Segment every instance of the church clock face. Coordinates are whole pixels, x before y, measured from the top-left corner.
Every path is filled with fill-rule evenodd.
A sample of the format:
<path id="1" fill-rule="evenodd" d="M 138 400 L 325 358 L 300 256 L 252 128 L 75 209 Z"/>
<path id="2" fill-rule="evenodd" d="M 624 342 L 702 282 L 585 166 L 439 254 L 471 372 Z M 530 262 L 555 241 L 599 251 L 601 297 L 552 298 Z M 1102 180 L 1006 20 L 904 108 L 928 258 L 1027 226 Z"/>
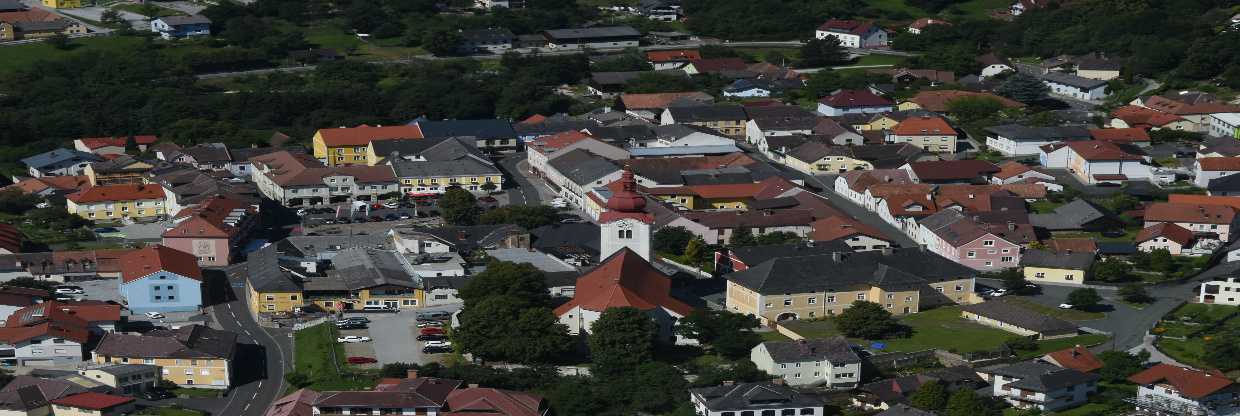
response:
<path id="1" fill-rule="evenodd" d="M 632 229 L 632 225 L 630 221 L 624 220 L 622 220 L 617 223 L 617 227 L 622 230 L 628 230 Z"/>

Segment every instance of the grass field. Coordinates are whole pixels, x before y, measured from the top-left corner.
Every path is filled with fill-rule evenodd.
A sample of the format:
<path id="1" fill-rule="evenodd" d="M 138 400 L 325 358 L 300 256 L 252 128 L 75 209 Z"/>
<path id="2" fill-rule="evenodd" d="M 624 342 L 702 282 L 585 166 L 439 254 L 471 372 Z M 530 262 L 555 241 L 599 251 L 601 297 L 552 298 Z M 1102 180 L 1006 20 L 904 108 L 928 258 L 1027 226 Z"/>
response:
<path id="1" fill-rule="evenodd" d="M 71 40 L 72 48 L 68 50 L 59 50 L 45 42 L 40 42 L 21 45 L 4 47 L 3 52 L 4 59 L 0 59 L 0 73 L 9 73 L 28 68 L 38 61 L 49 58 L 60 57 L 73 54 L 80 54 L 92 51 L 107 52 L 117 52 L 138 47 L 144 42 L 140 37 L 106 36 L 102 37 L 81 38 Z"/>
<path id="2" fill-rule="evenodd" d="M 119 4 L 111 7 L 114 9 L 126 11 L 149 17 L 158 17 L 180 15 L 185 14 L 178 11 L 151 4 L 150 13 L 148 13 L 148 9 L 142 5 L 125 3 L 127 4 Z"/>
<path id="3" fill-rule="evenodd" d="M 997 9 L 1006 9 L 1012 2 L 1008 0 L 968 0 L 943 10 L 940 15 L 949 20 L 962 17 L 976 19 L 987 18 L 990 11 Z M 905 0 L 872 0 L 865 2 L 868 6 L 889 12 L 904 13 L 916 17 L 927 16 L 931 14 L 923 9 L 908 4 Z"/>
<path id="4" fill-rule="evenodd" d="M 1105 317 L 1105 313 L 1097 312 L 1084 311 L 1073 309 L 1061 309 L 1040 304 L 1024 298 L 1016 297 L 1006 297 L 1003 301 L 1014 303 L 1022 307 L 1050 316 L 1066 320 L 1075 321 L 1080 321 L 1097 319 L 1101 319 Z"/>
<path id="5" fill-rule="evenodd" d="M 1183 340 L 1160 338 L 1156 344 L 1160 351 L 1185 364 L 1201 368 L 1213 368 L 1203 360 L 1204 352 L 1209 349 L 1214 333 L 1240 327 L 1240 318 L 1232 316 L 1239 308 L 1225 305 L 1185 304 L 1168 314 L 1160 326 L 1163 335 L 1184 337 L 1192 334 L 1194 335 Z M 1195 322 L 1202 325 L 1187 325 L 1177 322 L 1183 320 Z M 1209 324 L 1223 323 L 1220 329 L 1210 329 Z"/>
<path id="6" fill-rule="evenodd" d="M 897 352 L 915 351 L 936 348 L 962 353 L 994 350 L 1016 335 L 1005 331 L 969 322 L 960 317 L 960 309 L 956 306 L 946 306 L 905 316 L 899 320 L 913 329 L 912 337 L 907 338 L 882 340 L 886 345 L 884 351 Z M 840 334 L 829 319 L 817 321 L 800 321 L 785 323 L 787 327 L 807 338 L 824 338 Z M 1087 335 L 1070 338 L 1040 342 L 1038 352 L 1042 353 L 1065 348 L 1077 344 L 1087 345 L 1102 342 L 1106 337 L 1094 335 Z M 863 345 L 869 345 L 868 340 L 853 339 L 849 341 Z"/>
<path id="7" fill-rule="evenodd" d="M 295 338 L 295 371 L 309 377 L 312 382 L 308 387 L 321 391 L 326 390 L 360 390 L 372 388 L 377 380 L 373 375 L 365 373 L 351 373 L 346 370 L 344 345 L 336 342 L 337 332 L 332 324 L 321 324 L 297 332 Z"/>
<path id="8" fill-rule="evenodd" d="M 1238 308 L 1236 306 L 1189 303 L 1181 306 L 1169 313 L 1164 319 L 1177 320 L 1187 317 L 1194 321 L 1202 323 L 1215 322 L 1219 320 L 1224 319 L 1237 312 Z"/>
<path id="9" fill-rule="evenodd" d="M 195 410 L 170 407 L 160 407 L 158 408 L 150 408 L 144 409 L 134 414 L 134 415 L 147 416 L 200 416 L 204 415 L 203 413 Z"/>
<path id="10" fill-rule="evenodd" d="M 1206 344 L 1204 340 L 1200 338 L 1192 338 L 1185 340 L 1178 340 L 1165 338 L 1161 338 L 1156 342 L 1156 347 L 1165 354 L 1184 364 L 1199 368 L 1210 368 L 1214 367 L 1205 363 L 1203 359 Z"/>

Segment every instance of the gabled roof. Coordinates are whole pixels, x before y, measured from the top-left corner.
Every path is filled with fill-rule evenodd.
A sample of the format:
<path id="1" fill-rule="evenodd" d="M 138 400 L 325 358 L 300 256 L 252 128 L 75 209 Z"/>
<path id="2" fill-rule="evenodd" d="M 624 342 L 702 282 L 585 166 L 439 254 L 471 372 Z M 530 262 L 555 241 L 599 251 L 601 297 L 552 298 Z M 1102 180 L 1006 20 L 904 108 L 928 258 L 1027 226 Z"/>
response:
<path id="1" fill-rule="evenodd" d="M 1170 194 L 1168 197 L 1168 202 L 1173 203 L 1192 204 L 1213 205 L 1230 207 L 1240 211 L 1240 198 L 1225 196 L 1194 195 L 1190 194 Z"/>
<path id="2" fill-rule="evenodd" d="M 1143 105 L 1148 108 L 1165 113 L 1183 116 L 1184 115 L 1210 114 L 1217 113 L 1231 113 L 1240 112 L 1240 106 L 1219 102 L 1205 102 L 1192 104 L 1184 102 L 1168 97 L 1155 95 L 1143 98 Z"/>
<path id="3" fill-rule="evenodd" d="M 542 32 L 549 38 L 555 40 L 579 40 L 598 38 L 633 37 L 640 37 L 641 33 L 635 29 L 629 26 L 595 26 L 597 27 L 544 30 L 546 31 Z"/>
<path id="4" fill-rule="evenodd" d="M 89 178 L 84 175 L 77 175 L 75 176 L 51 176 L 35 178 L 27 178 L 5 187 L 2 189 L 18 189 L 25 193 L 29 194 L 43 192 L 44 190 L 51 189 L 59 192 L 78 191 L 90 186 Z"/>
<path id="5" fill-rule="evenodd" d="M 1193 232 L 1173 223 L 1162 222 L 1143 228 L 1136 236 L 1134 241 L 1139 244 L 1159 237 L 1164 237 L 1182 246 L 1187 246 L 1193 240 Z"/>
<path id="6" fill-rule="evenodd" d="M 777 257 L 726 276 L 728 280 L 762 294 L 809 293 L 814 292 L 864 290 L 874 286 L 890 290 L 916 290 L 931 282 L 959 279 L 977 275 L 976 271 L 935 254 L 915 248 L 907 248 L 888 251 L 842 252 L 790 257 Z M 822 270 L 833 270 L 832 274 L 823 274 Z"/>
<path id="7" fill-rule="evenodd" d="M 834 108 L 876 107 L 891 106 L 895 104 L 892 100 L 877 95 L 867 89 L 863 89 L 853 90 L 845 89 L 840 90 L 829 96 L 821 98 L 819 102 Z"/>
<path id="8" fill-rule="evenodd" d="M 173 26 L 197 24 L 208 24 L 212 23 L 211 20 L 204 16 L 200 15 L 174 15 L 172 16 L 164 16 L 156 18 L 155 20 L 162 21 L 168 25 Z"/>
<path id="9" fill-rule="evenodd" d="M 378 385 L 374 391 L 331 391 L 321 392 L 314 403 L 314 407 L 337 407 L 341 406 L 383 408 L 442 408 L 446 403 L 451 392 L 460 385 L 460 381 L 440 378 L 420 377 L 419 378 L 390 381 L 386 379 Z"/>
<path id="10" fill-rule="evenodd" d="M 720 104 L 712 105 L 671 107 L 666 110 L 677 123 L 711 122 L 718 121 L 742 121 L 747 119 L 745 110 L 740 106 Z"/>
<path id="11" fill-rule="evenodd" d="M 819 220 L 811 224 L 813 230 L 810 235 L 810 239 L 814 241 L 832 241 L 859 235 L 868 236 L 879 240 L 888 241 L 893 241 L 888 237 L 876 228 L 844 216 L 835 216 Z"/>
<path id="12" fill-rule="evenodd" d="M 67 195 L 65 199 L 81 204 L 116 201 L 157 200 L 163 199 L 165 195 L 162 188 L 156 185 L 137 183 L 139 184 L 121 184 L 93 186 L 89 188 Z"/>
<path id="13" fill-rule="evenodd" d="M 70 161 L 76 162 L 74 163 L 100 161 L 104 159 L 94 154 L 71 149 L 60 148 L 25 158 L 21 159 L 22 163 L 28 166 L 36 169 L 40 169 Z"/>
<path id="14" fill-rule="evenodd" d="M 685 62 L 697 59 L 702 59 L 699 50 L 687 49 L 681 50 L 672 50 L 650 51 L 646 53 L 647 59 L 651 62 L 659 63 L 666 62 Z"/>
<path id="15" fill-rule="evenodd" d="M 529 393 L 489 388 L 472 387 L 461 389 L 455 389 L 447 396 L 446 405 L 448 415 L 465 415 L 526 416 L 541 416 L 546 413 L 547 407 L 546 403 L 541 396 Z"/>
<path id="16" fill-rule="evenodd" d="M 230 238 L 240 230 L 236 225 L 240 220 L 242 216 L 256 214 L 255 210 L 248 203 L 237 198 L 224 195 L 217 195 L 209 198 L 205 201 L 197 205 L 183 209 L 174 216 L 174 220 L 179 220 L 174 227 L 164 232 L 162 236 L 166 238 L 189 237 L 199 237 Z"/>
<path id="17" fill-rule="evenodd" d="M 1092 382 L 1096 382 L 1100 377 L 1094 374 L 1090 374 L 1037 361 L 1026 361 L 1012 364 L 988 367 L 980 371 L 1018 379 L 1008 385 L 1014 388 L 1045 393 L 1051 393 L 1059 390 Z"/>
<path id="18" fill-rule="evenodd" d="M 202 325 L 195 324 L 186 326 L 173 330 L 155 330 L 142 335 L 133 335 L 117 333 L 106 333 L 96 348 L 95 353 L 107 356 L 138 358 L 171 358 L 192 359 L 197 358 L 220 359 L 231 359 L 235 351 L 237 334 L 226 331 L 213 329 Z"/>
<path id="19" fill-rule="evenodd" d="M 264 416 L 309 416 L 313 414 L 312 406 L 319 396 L 319 392 L 306 388 L 302 388 L 288 395 L 274 401 Z"/>
<path id="20" fill-rule="evenodd" d="M 841 242 L 816 242 L 812 244 L 802 243 L 737 247 L 729 249 L 729 256 L 747 265 L 756 265 L 774 258 L 828 254 L 836 252 L 851 252 L 851 248 Z"/>
<path id="21" fill-rule="evenodd" d="M 128 141 L 128 136 L 124 136 L 118 137 L 115 136 L 111 137 L 100 137 L 84 138 L 78 139 L 85 147 L 92 150 L 104 147 L 125 147 Z M 158 137 L 153 135 L 136 135 L 132 137 L 137 145 L 151 145 L 158 141 Z"/>
<path id="22" fill-rule="evenodd" d="M 857 35 L 863 35 L 874 29 L 882 30 L 869 21 L 864 21 L 837 19 L 831 19 L 819 26 L 818 30 L 824 31 Z"/>
<path id="23" fill-rule="evenodd" d="M 1095 254 L 1089 251 L 1068 253 L 1066 252 L 1055 252 L 1043 250 L 1030 249 L 1025 251 L 1022 255 L 1020 261 L 1021 266 L 1026 266 L 1070 270 L 1088 271 L 1094 262 Z"/>
<path id="24" fill-rule="evenodd" d="M 1194 399 L 1203 399 L 1221 391 L 1232 387 L 1234 383 L 1231 379 L 1216 370 L 1207 372 L 1184 367 L 1175 366 L 1168 364 L 1161 363 L 1129 377 L 1130 382 L 1141 385 L 1165 384 L 1174 388 L 1182 395 Z"/>
<path id="25" fill-rule="evenodd" d="M 715 99 L 708 94 L 698 91 L 690 92 L 651 93 L 641 94 L 622 94 L 620 98 L 626 110 L 664 109 L 672 106 L 681 105 L 699 105 L 705 103 L 712 103 Z"/>
<path id="26" fill-rule="evenodd" d="M 996 300 L 991 300 L 981 303 L 962 306 L 962 311 L 988 318 L 1020 328 L 1040 333 L 1046 335 L 1052 335 L 1073 334 L 1077 332 L 1078 326 L 1070 322 L 1033 311 L 1013 303 Z"/>
<path id="27" fill-rule="evenodd" d="M 1045 357 L 1054 364 L 1064 368 L 1068 368 L 1087 373 L 1095 371 L 1104 367 L 1104 363 L 1092 352 L 1087 348 L 1077 345 L 1069 348 L 1048 353 Z"/>
<path id="28" fill-rule="evenodd" d="M 1092 222 L 1106 217 L 1105 213 L 1086 200 L 1078 198 L 1064 205 L 1055 208 L 1054 212 L 1049 214 L 1030 214 L 1030 221 L 1032 225 L 1050 230 L 1069 230 L 1080 229 Z"/>
<path id="29" fill-rule="evenodd" d="M 727 411 L 731 412 L 752 411 L 756 414 L 763 409 L 806 408 L 821 408 L 825 405 L 822 400 L 808 395 L 804 395 L 789 386 L 767 382 L 727 384 L 725 385 L 690 389 L 691 395 L 701 398 L 710 413 Z"/>
<path id="30" fill-rule="evenodd" d="M 1128 128 L 1089 129 L 1090 136 L 1095 140 L 1100 140 L 1115 143 L 1149 143 L 1151 139 L 1146 129 L 1134 127 Z"/>
<path id="31" fill-rule="evenodd" d="M 958 90 L 931 90 L 929 91 L 920 91 L 913 97 L 908 100 L 917 104 L 924 109 L 929 111 L 941 113 L 946 112 L 950 102 L 960 98 L 970 97 L 985 98 L 991 99 L 999 103 L 1004 107 L 1009 108 L 1015 108 L 1024 107 L 1024 104 L 1004 97 L 989 93 Z"/>
<path id="32" fill-rule="evenodd" d="M 948 160 L 913 162 L 907 164 L 913 173 L 921 182 L 931 182 L 961 180 L 970 180 L 998 173 L 1001 169 L 993 163 L 984 160 L 968 159 L 966 160 Z"/>
<path id="33" fill-rule="evenodd" d="M 133 251 L 121 257 L 120 262 L 122 279 L 123 283 L 129 283 L 162 270 L 199 281 L 203 280 L 202 272 L 197 263 L 198 259 L 194 255 L 164 246 L 159 245 Z"/>
<path id="34" fill-rule="evenodd" d="M 1164 203 L 1155 203 L 1148 206 L 1145 211 L 1144 220 L 1148 222 L 1197 223 L 1228 225 L 1232 223 L 1236 213 L 1236 209 L 1230 206 L 1184 203 L 1177 203 L 1168 202 Z"/>
<path id="35" fill-rule="evenodd" d="M 826 360 L 833 364 L 843 364 L 860 363 L 861 359 L 852 349 L 847 339 L 841 336 L 834 336 L 827 338 L 807 340 L 783 341 L 768 341 L 762 343 L 775 363 L 785 363 Z"/>
<path id="36" fill-rule="evenodd" d="M 1142 156 L 1137 154 L 1131 153 L 1111 142 L 1095 140 L 1090 140 L 1086 141 L 1077 141 L 1067 142 L 1066 146 L 1083 159 L 1090 162 L 1097 161 L 1138 161 L 1143 160 Z"/>
<path id="37" fill-rule="evenodd" d="M 920 117 L 910 117 L 903 120 L 893 127 L 892 132 L 897 135 L 909 136 L 930 135 L 943 135 L 954 136 L 958 134 L 944 119 L 939 117 L 922 116 Z"/>
<path id="38" fill-rule="evenodd" d="M 424 137 L 420 128 L 416 125 L 410 126 L 406 125 L 388 126 L 371 126 L 363 124 L 352 128 L 347 127 L 320 129 L 317 133 L 328 147 L 351 146 L 364 146 L 372 141 L 396 139 L 419 139 Z"/>
<path id="39" fill-rule="evenodd" d="M 661 307 L 683 316 L 687 315 L 693 310 L 691 306 L 671 296 L 671 279 L 656 269 L 645 259 L 625 247 L 602 261 L 600 265 L 578 278 L 574 298 L 555 309 L 556 315 L 562 315 L 577 307 L 587 310 L 598 312 L 614 307 L 633 307 L 643 310 L 649 310 Z"/>
<path id="40" fill-rule="evenodd" d="M 1152 127 L 1161 127 L 1174 122 L 1186 120 L 1179 116 L 1142 107 L 1130 105 L 1126 105 L 1115 109 L 1111 112 L 1112 117 L 1122 120 L 1130 126 L 1147 128 Z"/>
<path id="41" fill-rule="evenodd" d="M 93 392 L 84 392 L 52 400 L 51 403 L 58 406 L 62 406 L 99 411 L 104 411 L 136 401 L 136 399 L 130 397 L 105 394 Z"/>
<path id="42" fill-rule="evenodd" d="M 1240 157 L 1206 157 L 1197 159 L 1197 162 L 1200 166 L 1201 170 L 1206 171 L 1240 171 Z"/>
<path id="43" fill-rule="evenodd" d="M 747 67 L 742 59 L 738 58 L 713 58 L 709 59 L 700 59 L 692 60 L 689 64 L 693 66 L 699 73 L 706 73 L 726 71 L 745 71 Z"/>
<path id="44" fill-rule="evenodd" d="M 954 209 L 944 209 L 921 220 L 917 223 L 955 248 L 991 234 L 980 224 L 958 210 Z M 995 239 L 1001 239 L 997 235 Z"/>
<path id="45" fill-rule="evenodd" d="M 1210 193 L 1229 192 L 1233 192 L 1240 191 L 1240 175 L 1229 175 L 1219 178 L 1210 179 L 1207 185 L 1207 189 Z"/>
<path id="46" fill-rule="evenodd" d="M 509 121 L 493 119 L 475 119 L 473 120 L 443 120 L 439 121 L 423 120 L 412 122 L 409 126 L 414 127 L 419 131 L 422 137 L 429 138 L 448 137 L 469 136 L 487 139 L 506 138 L 514 138 L 518 136 Z"/>

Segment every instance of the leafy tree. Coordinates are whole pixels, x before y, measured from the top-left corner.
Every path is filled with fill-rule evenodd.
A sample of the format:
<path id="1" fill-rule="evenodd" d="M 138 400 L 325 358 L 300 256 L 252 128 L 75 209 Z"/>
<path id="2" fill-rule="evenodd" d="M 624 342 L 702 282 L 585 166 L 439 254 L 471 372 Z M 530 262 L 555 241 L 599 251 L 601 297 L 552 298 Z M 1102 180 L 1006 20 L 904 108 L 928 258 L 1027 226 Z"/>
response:
<path id="1" fill-rule="evenodd" d="M 622 307 L 620 308 L 607 308 L 592 325 L 588 341 L 592 357 L 592 373 L 600 377 L 613 377 L 630 375 L 640 364 L 651 361 L 653 357 L 653 345 L 657 332 L 654 322 L 644 312 L 632 307 Z"/>
<path id="2" fill-rule="evenodd" d="M 750 330 L 759 326 L 759 320 L 753 316 L 721 310 L 697 309 L 678 321 L 675 332 L 679 335 L 696 340 L 703 344 L 708 345 L 716 352 L 726 357 L 733 358 L 739 358 L 747 356 L 752 348 L 761 342 L 761 337 Z"/>
<path id="3" fill-rule="evenodd" d="M 1113 258 L 1107 258 L 1094 264 L 1092 274 L 1095 279 L 1106 282 L 1121 282 L 1131 280 L 1132 267 L 1128 262 Z"/>
<path id="4" fill-rule="evenodd" d="M 1215 335 L 1207 341 L 1205 352 L 1202 358 L 1207 363 L 1221 370 L 1226 371 L 1237 368 L 1240 364 L 1240 334 L 1235 330 L 1229 330 Z"/>
<path id="5" fill-rule="evenodd" d="M 749 228 L 738 228 L 729 239 L 729 245 L 733 247 L 746 247 L 758 245 L 757 241 Z"/>
<path id="6" fill-rule="evenodd" d="M 909 402 L 911 406 L 927 411 L 938 412 L 946 408 L 949 397 L 946 388 L 938 380 L 932 380 L 925 383 L 909 397 Z"/>
<path id="7" fill-rule="evenodd" d="M 524 363 L 545 363 L 562 356 L 572 346 L 572 340 L 567 331 L 567 327 L 560 323 L 549 307 L 528 307 L 529 301 L 511 295 L 487 296 L 472 306 L 464 308 L 458 317 L 462 326 L 452 332 L 452 338 L 457 346 L 484 360 L 500 360 Z M 509 317 L 509 319 L 496 319 L 496 317 Z"/>
<path id="8" fill-rule="evenodd" d="M 1164 129 L 1152 130 L 1148 132 L 1153 144 L 1178 143 L 1196 143 L 1201 141 L 1202 137 L 1202 133 L 1192 132 L 1180 130 Z"/>
<path id="9" fill-rule="evenodd" d="M 613 72 L 636 71 L 648 71 L 653 70 L 653 68 L 642 52 L 634 48 L 627 49 L 620 55 L 593 63 L 591 66 L 591 72 Z"/>
<path id="10" fill-rule="evenodd" d="M 758 369 L 752 361 L 746 360 L 740 360 L 732 363 L 696 369 L 694 373 L 698 375 L 697 379 L 693 381 L 693 386 L 716 386 L 721 384 L 725 381 L 744 382 L 767 381 L 773 378 L 770 374 Z"/>
<path id="11" fill-rule="evenodd" d="M 1137 284 L 1124 285 L 1119 289 L 1118 294 L 1123 300 L 1127 302 L 1141 304 L 1150 303 L 1154 301 L 1154 298 L 1148 293 L 1143 285 Z"/>
<path id="12" fill-rule="evenodd" d="M 687 384 L 681 371 L 667 363 L 647 361 L 628 369 L 633 374 L 617 377 L 604 378 L 605 391 L 613 396 L 604 395 L 604 400 L 620 404 L 633 412 L 627 414 L 665 414 L 675 408 L 680 401 Z"/>
<path id="13" fill-rule="evenodd" d="M 1036 341 L 1029 337 L 1021 336 L 1016 336 L 1005 340 L 1004 345 L 1013 350 L 1018 351 L 1030 351 L 1037 350 L 1038 347 Z"/>
<path id="14" fill-rule="evenodd" d="M 476 198 L 469 192 L 459 187 L 454 186 L 447 189 L 439 198 L 438 203 L 443 219 L 449 224 L 454 225 L 474 225 L 477 221 L 480 210 L 477 204 Z"/>
<path id="15" fill-rule="evenodd" d="M 479 216 L 478 224 L 516 224 L 528 230 L 543 226 L 558 223 L 559 215 L 555 208 L 545 205 L 509 205 L 487 211 Z"/>
<path id="16" fill-rule="evenodd" d="M 108 26 L 118 26 L 127 24 L 121 16 L 119 12 L 113 9 L 108 9 L 103 11 L 100 17 L 100 22 Z"/>
<path id="17" fill-rule="evenodd" d="M 56 285 L 54 282 L 39 280 L 29 277 L 20 277 L 9 280 L 3 283 L 3 286 L 12 287 L 18 287 L 36 289 L 51 292 L 55 290 Z"/>
<path id="18" fill-rule="evenodd" d="M 900 324 L 891 313 L 878 304 L 873 302 L 857 300 L 853 302 L 850 307 L 844 310 L 834 321 L 837 328 L 845 335 L 852 338 L 873 339 L 880 339 L 901 336 L 907 334 L 907 328 Z"/>
<path id="19" fill-rule="evenodd" d="M 657 72 L 640 73 L 637 78 L 630 81 L 625 84 L 625 92 L 632 93 L 647 93 L 680 92 L 696 90 L 697 86 L 691 78 L 681 75 Z"/>
<path id="20" fill-rule="evenodd" d="M 1131 195 L 1122 192 L 1120 193 L 1116 193 L 1102 201 L 1101 205 L 1113 213 L 1122 213 L 1122 212 L 1134 209 L 1140 205 L 1140 201 Z"/>
<path id="21" fill-rule="evenodd" d="M 981 416 L 990 413 L 986 401 L 979 397 L 975 391 L 971 389 L 961 389 L 952 393 L 946 404 L 944 416 Z"/>
<path id="22" fill-rule="evenodd" d="M 37 204 L 41 201 L 41 198 L 32 194 L 27 194 L 18 189 L 9 189 L 5 190 L 0 190 L 0 212 L 16 215 L 21 215 L 35 208 Z"/>
<path id="23" fill-rule="evenodd" d="M 498 187 L 495 183 L 489 181 L 482 184 L 479 188 L 487 192 L 492 192 L 499 188 Z"/>
<path id="24" fill-rule="evenodd" d="M 834 37 L 827 37 L 824 39 L 813 39 L 805 43 L 801 48 L 801 52 L 802 60 L 801 65 L 807 67 L 821 67 L 845 64 L 849 61 L 849 57 L 848 53 L 841 45 L 838 39 Z"/>
<path id="25" fill-rule="evenodd" d="M 1098 305 L 1102 300 L 1102 298 L 1096 290 L 1092 288 L 1079 288 L 1070 292 L 1067 298 L 1067 302 L 1075 309 L 1086 310 Z"/>
<path id="26" fill-rule="evenodd" d="M 996 90 L 998 94 L 1005 96 L 1024 103 L 1029 103 L 1038 101 L 1046 98 L 1050 88 L 1036 78 L 1032 76 L 1021 73 L 1016 73 L 1011 75 L 1000 84 Z"/>
<path id="27" fill-rule="evenodd" d="M 460 35 L 456 31 L 448 29 L 436 30 L 426 33 L 421 42 L 421 46 L 436 56 L 447 56 L 455 54 L 461 41 Z"/>
<path id="28" fill-rule="evenodd" d="M 521 301 L 523 307 L 550 306 L 550 297 L 543 272 L 529 263 L 520 263 L 493 261 L 487 265 L 486 270 L 471 277 L 459 291 L 457 296 L 463 301 L 465 310 L 487 298 L 497 296 L 511 296 Z"/>
<path id="29" fill-rule="evenodd" d="M 1128 377 L 1144 369 L 1143 364 L 1149 357 L 1149 352 L 1143 351 L 1136 355 L 1121 351 L 1105 351 L 1098 354 L 1097 356 L 1104 366 L 1099 372 L 1100 376 L 1106 381 L 1114 383 L 1121 383 L 1126 381 Z"/>
<path id="30" fill-rule="evenodd" d="M 962 97 L 947 102 L 947 112 L 963 123 L 969 123 L 989 118 L 998 114 L 1005 107 L 997 100 L 990 97 Z"/>
<path id="31" fill-rule="evenodd" d="M 690 241 L 695 238 L 693 234 L 683 227 L 673 226 L 661 228 L 654 233 L 652 244 L 655 252 L 668 253 L 678 256 L 683 255 Z"/>
<path id="32" fill-rule="evenodd" d="M 1014 294 L 1025 292 L 1027 283 L 1022 273 L 1017 268 L 1010 268 L 986 274 L 985 277 L 992 279 L 1001 280 L 1004 289 Z"/>
<path id="33" fill-rule="evenodd" d="M 761 246 L 786 244 L 802 242 L 805 239 L 800 236 L 791 232 L 772 232 L 763 234 L 755 238 L 755 245 Z"/>
<path id="34" fill-rule="evenodd" d="M 299 371 L 296 371 L 285 374 L 285 380 L 291 385 L 297 388 L 301 388 L 306 386 L 310 384 L 313 380 L 308 376 L 304 373 Z"/>
<path id="35" fill-rule="evenodd" d="M 1150 270 L 1166 273 L 1172 272 L 1176 270 L 1175 258 L 1169 253 L 1169 250 L 1161 248 L 1150 251 L 1147 255 L 1147 268 Z"/>
<path id="36" fill-rule="evenodd" d="M 710 262 L 713 251 L 709 250 L 706 243 L 699 237 L 695 237 L 686 244 L 682 257 L 694 264 L 692 265 L 698 265 Z"/>

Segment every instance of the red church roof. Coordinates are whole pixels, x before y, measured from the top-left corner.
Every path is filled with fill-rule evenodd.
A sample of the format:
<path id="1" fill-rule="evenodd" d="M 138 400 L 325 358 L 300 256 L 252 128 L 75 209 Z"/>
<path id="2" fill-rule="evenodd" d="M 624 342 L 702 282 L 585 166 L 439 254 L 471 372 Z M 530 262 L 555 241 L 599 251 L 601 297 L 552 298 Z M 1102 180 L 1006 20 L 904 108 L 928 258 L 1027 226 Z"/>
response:
<path id="1" fill-rule="evenodd" d="M 583 309 L 600 312 L 612 307 L 632 307 L 642 310 L 650 310 L 662 307 L 684 316 L 694 310 L 691 306 L 671 296 L 671 279 L 656 269 L 645 259 L 627 248 L 623 248 L 603 261 L 600 265 L 577 279 L 575 295 L 572 299 L 554 310 L 557 316 L 562 315 L 579 306 Z"/>

